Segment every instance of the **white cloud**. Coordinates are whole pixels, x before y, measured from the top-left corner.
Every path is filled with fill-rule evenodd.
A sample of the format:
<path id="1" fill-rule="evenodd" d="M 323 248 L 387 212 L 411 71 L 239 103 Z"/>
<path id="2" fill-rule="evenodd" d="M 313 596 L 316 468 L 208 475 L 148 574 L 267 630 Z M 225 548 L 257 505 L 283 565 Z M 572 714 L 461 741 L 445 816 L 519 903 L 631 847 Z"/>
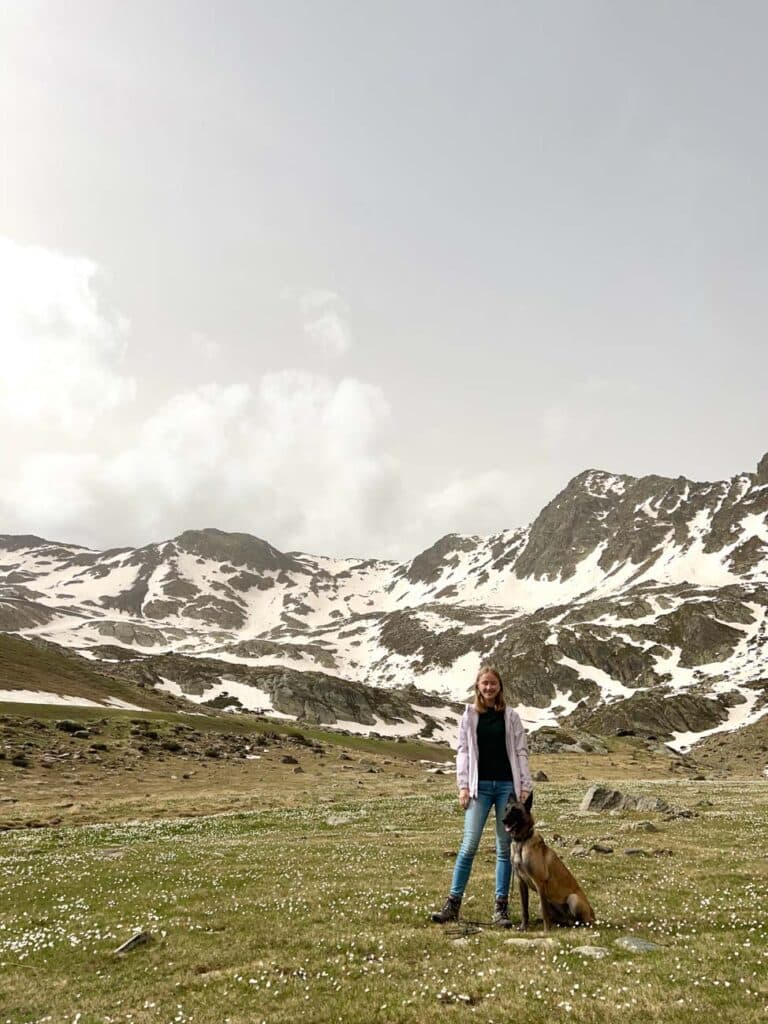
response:
<path id="1" fill-rule="evenodd" d="M 304 291 L 299 297 L 299 302 L 304 313 L 308 315 L 320 309 L 335 305 L 340 302 L 340 298 L 335 292 L 325 289 L 314 288 Z"/>
<path id="2" fill-rule="evenodd" d="M 101 308 L 95 289 L 96 267 L 90 260 L 68 256 L 35 246 L 24 246 L 0 236 L 0 428 L 3 432 L 30 427 L 37 431 L 49 429 L 71 437 L 83 437 L 100 417 L 134 397 L 135 381 L 120 370 L 128 321 Z"/>
<path id="3" fill-rule="evenodd" d="M 168 396 L 132 425 L 140 409 L 128 404 L 135 391 L 134 381 L 123 373 L 125 320 L 100 308 L 95 266 L 88 261 L 3 241 L 1 248 L 0 342 L 4 373 L 0 381 L 0 532 L 36 533 L 58 539 L 103 546 L 144 543 L 173 536 L 185 529 L 206 526 L 251 532 L 281 547 L 337 555 L 408 556 L 446 532 L 494 529 L 504 522 L 504 509 L 517 490 L 505 474 L 490 472 L 458 480 L 430 495 L 404 485 L 401 466 L 391 453 L 392 410 L 380 386 L 360 380 L 294 370 L 263 374 L 246 383 L 210 383 Z M 323 323 L 340 301 L 333 293 L 315 291 L 301 297 L 309 324 Z M 336 352 L 342 343 L 328 325 L 316 329 Z"/>
<path id="4" fill-rule="evenodd" d="M 305 323 L 304 329 L 307 336 L 329 354 L 340 355 L 347 351 L 351 345 L 351 336 L 346 323 L 336 311 L 328 311 L 315 319 Z"/>
<path id="5" fill-rule="evenodd" d="M 436 539 L 440 532 L 469 532 L 475 534 L 487 534 L 518 524 L 509 520 L 510 509 L 514 508 L 527 488 L 527 484 L 506 472 L 498 470 L 489 470 L 476 474 L 456 479 L 444 487 L 426 496 L 424 500 L 424 515 L 427 523 L 433 526 Z"/>
<path id="6" fill-rule="evenodd" d="M 304 319 L 304 331 L 306 336 L 328 355 L 340 355 L 349 350 L 352 343 L 352 336 L 346 318 L 346 308 L 336 293 L 322 289 L 310 289 L 298 297 Z"/>
<path id="7" fill-rule="evenodd" d="M 60 452 L 48 453 L 42 452 L 23 459 L 14 478 L 3 481 L 4 500 L 0 498 L 0 512 L 7 509 L 11 523 L 10 528 L 25 532 L 40 532 L 49 526 L 55 531 L 60 527 L 64 529 L 75 528 L 99 511 L 92 484 L 97 478 L 101 459 L 92 453 L 75 454 Z M 54 538 L 68 541 L 68 535 Z"/>
<path id="8" fill-rule="evenodd" d="M 57 452 L 35 455 L 25 461 L 15 477 L 6 473 L 0 499 L 0 514 L 12 530 L 47 534 L 78 541 L 87 532 L 89 542 L 103 545 L 161 539 L 191 527 L 210 525 L 253 532 L 285 547 L 366 554 L 376 549 L 389 525 L 389 512 L 399 487 L 397 466 L 387 453 L 385 439 L 389 410 L 380 388 L 352 379 L 336 380 L 297 371 L 262 376 L 255 389 L 245 385 L 207 386 L 172 397 L 144 422 L 131 443 L 80 456 Z"/>

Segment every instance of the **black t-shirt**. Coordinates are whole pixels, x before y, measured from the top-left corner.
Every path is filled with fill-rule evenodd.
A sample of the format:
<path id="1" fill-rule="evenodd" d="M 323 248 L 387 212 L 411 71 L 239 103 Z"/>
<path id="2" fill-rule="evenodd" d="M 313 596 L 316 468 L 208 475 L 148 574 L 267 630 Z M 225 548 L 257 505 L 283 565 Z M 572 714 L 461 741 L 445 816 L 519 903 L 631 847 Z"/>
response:
<path id="1" fill-rule="evenodd" d="M 513 777 L 506 749 L 505 712 L 489 709 L 478 715 L 477 737 L 479 754 L 478 779 L 489 781 L 511 781 Z"/>

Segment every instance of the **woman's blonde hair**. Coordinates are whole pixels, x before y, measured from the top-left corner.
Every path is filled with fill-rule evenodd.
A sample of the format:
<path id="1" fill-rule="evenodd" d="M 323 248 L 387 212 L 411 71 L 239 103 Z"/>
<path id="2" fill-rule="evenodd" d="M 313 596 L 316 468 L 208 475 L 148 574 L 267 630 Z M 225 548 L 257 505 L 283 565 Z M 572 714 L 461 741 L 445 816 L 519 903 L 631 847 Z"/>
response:
<path id="1" fill-rule="evenodd" d="M 494 704 L 494 710 L 499 711 L 505 709 L 504 686 L 502 678 L 498 668 L 492 664 L 486 663 L 481 665 L 476 677 L 474 687 L 475 691 L 474 706 L 475 710 L 482 714 L 488 708 L 480 695 L 478 684 L 481 678 L 486 675 L 491 675 L 495 677 L 499 684 L 500 688 Z"/>

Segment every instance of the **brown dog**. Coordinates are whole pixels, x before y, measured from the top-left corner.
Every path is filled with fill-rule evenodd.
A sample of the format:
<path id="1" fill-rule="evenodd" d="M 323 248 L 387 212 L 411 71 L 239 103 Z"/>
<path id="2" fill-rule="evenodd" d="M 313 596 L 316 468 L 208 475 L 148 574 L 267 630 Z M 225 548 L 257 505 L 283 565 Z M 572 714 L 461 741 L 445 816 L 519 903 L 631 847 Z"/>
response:
<path id="1" fill-rule="evenodd" d="M 519 879 L 519 884 L 522 914 L 521 930 L 527 930 L 529 921 L 528 907 L 530 885 L 536 889 L 540 901 L 545 931 L 549 931 L 553 925 L 592 925 L 596 922 L 593 910 L 575 878 L 553 850 L 548 847 L 541 836 L 534 829 L 534 820 L 531 813 L 532 793 L 523 804 L 516 800 L 510 800 L 505 809 L 503 822 L 513 841 L 512 860 Z"/>

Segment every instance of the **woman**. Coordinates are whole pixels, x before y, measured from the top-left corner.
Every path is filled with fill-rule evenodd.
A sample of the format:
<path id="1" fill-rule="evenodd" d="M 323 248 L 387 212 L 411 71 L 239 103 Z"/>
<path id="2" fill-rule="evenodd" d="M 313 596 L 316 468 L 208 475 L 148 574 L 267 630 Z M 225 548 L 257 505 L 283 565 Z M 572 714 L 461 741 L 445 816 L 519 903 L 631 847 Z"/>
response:
<path id="1" fill-rule="evenodd" d="M 461 903 L 484 826 L 491 808 L 495 809 L 496 837 L 496 879 L 494 924 L 506 928 L 512 926 L 507 909 L 511 876 L 510 837 L 504 828 L 502 818 L 507 801 L 512 796 L 524 801 L 533 789 L 528 760 L 527 739 L 518 713 L 505 705 L 502 680 L 499 671 L 491 665 L 482 665 L 476 678 L 474 703 L 466 707 L 459 729 L 456 764 L 460 806 L 466 811 L 463 841 L 456 860 L 450 893 L 442 910 L 431 914 L 432 921 L 441 924 L 457 920 Z"/>

